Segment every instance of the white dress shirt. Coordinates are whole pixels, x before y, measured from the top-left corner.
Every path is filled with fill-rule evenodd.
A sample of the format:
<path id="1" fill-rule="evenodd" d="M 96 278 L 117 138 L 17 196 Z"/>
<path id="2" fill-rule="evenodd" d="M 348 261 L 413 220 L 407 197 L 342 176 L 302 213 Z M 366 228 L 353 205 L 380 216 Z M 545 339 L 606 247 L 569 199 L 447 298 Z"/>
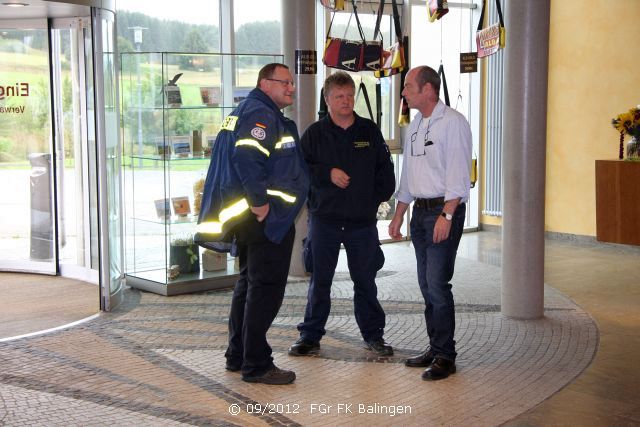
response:
<path id="1" fill-rule="evenodd" d="M 446 201 L 457 198 L 462 203 L 468 201 L 470 189 L 470 174 L 472 150 L 472 138 L 470 126 L 465 117 L 439 100 L 430 117 L 424 118 L 419 111 L 409 125 L 403 145 L 403 168 L 396 199 L 409 205 L 415 198 L 429 198 L 444 197 Z"/>

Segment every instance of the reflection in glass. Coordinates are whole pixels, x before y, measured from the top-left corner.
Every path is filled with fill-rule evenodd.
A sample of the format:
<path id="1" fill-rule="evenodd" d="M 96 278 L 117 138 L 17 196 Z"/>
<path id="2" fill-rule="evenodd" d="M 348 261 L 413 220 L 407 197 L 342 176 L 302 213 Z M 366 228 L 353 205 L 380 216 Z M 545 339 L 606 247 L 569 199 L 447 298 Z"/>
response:
<path id="1" fill-rule="evenodd" d="M 0 209 L 2 213 L 0 224 L 0 268 L 56 273 L 55 267 L 53 191 L 51 136 L 51 97 L 49 86 L 48 38 L 45 21 L 41 21 L 40 28 L 24 30 L 0 29 L 0 68 L 2 76 L 0 83 L 0 182 L 5 183 L 0 188 Z"/>

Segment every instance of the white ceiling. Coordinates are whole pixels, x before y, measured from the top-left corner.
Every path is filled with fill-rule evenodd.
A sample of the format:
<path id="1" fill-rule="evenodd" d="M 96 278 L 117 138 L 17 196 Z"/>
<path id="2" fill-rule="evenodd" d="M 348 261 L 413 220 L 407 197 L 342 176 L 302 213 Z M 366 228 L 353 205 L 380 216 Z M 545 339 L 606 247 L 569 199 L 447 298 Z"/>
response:
<path id="1" fill-rule="evenodd" d="M 0 20 L 32 19 L 37 18 L 58 18 L 65 17 L 90 16 L 90 8 L 86 6 L 74 5 L 75 4 L 51 2 L 40 0 L 0 0 Z M 4 2 L 20 2 L 27 3 L 30 5 L 23 7 L 11 7 L 3 5 Z"/>

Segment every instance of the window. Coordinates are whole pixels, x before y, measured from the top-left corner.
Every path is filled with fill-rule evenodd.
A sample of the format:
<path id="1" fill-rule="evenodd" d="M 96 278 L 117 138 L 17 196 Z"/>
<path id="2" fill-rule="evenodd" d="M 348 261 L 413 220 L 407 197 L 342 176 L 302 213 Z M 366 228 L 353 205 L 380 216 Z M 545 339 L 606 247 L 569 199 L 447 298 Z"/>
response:
<path id="1" fill-rule="evenodd" d="M 118 48 L 120 53 L 134 51 L 152 52 L 157 51 L 206 53 L 207 52 L 220 52 L 219 2 L 207 0 L 183 0 L 179 5 L 172 2 L 161 2 L 154 0 L 123 0 L 117 2 L 118 8 Z"/>
<path id="2" fill-rule="evenodd" d="M 235 40 L 235 49 L 234 53 L 250 53 L 281 54 L 281 19 L 282 9 L 281 0 L 263 0 L 259 1 L 251 0 L 233 0 L 234 12 L 233 16 Z"/>

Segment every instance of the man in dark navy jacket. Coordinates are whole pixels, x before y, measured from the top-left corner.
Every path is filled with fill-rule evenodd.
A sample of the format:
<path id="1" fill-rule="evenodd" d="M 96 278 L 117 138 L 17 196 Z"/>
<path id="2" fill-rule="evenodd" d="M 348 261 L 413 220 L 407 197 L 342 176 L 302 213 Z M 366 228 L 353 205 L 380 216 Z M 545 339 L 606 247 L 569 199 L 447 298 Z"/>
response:
<path id="1" fill-rule="evenodd" d="M 354 284 L 354 303 L 356 320 L 367 348 L 380 356 L 391 356 L 394 350 L 384 340 L 385 314 L 377 298 L 376 273 L 385 260 L 379 245 L 376 216 L 379 204 L 389 199 L 395 188 L 394 168 L 387 145 L 379 129 L 373 121 L 358 116 L 354 111 L 355 83 L 347 73 L 338 72 L 329 76 L 324 82 L 324 95 L 330 114 L 308 127 L 301 139 L 301 146 L 311 173 L 311 187 L 309 195 L 309 233 L 312 261 L 312 273 L 304 319 L 298 326 L 300 337 L 289 349 L 289 354 L 296 356 L 318 353 L 320 346 L 319 341 L 324 334 L 331 303 L 330 292 L 341 243 L 345 246 L 350 274 Z"/>
<path id="2" fill-rule="evenodd" d="M 229 320 L 229 345 L 226 352 L 226 370 L 242 371 L 243 381 L 270 384 L 288 384 L 295 380 L 295 372 L 277 368 L 273 363 L 272 350 L 266 339 L 266 334 L 278 312 L 283 300 L 295 234 L 294 221 L 306 199 L 309 186 L 308 171 L 298 144 L 299 139 L 296 124 L 284 116 L 281 110 L 291 104 L 295 88 L 288 66 L 273 63 L 265 66 L 259 72 L 257 86 L 248 96 L 224 121 L 215 143 L 205 184 L 197 234 L 195 240 L 206 247 L 212 247 L 212 242 L 229 244 L 235 238 L 240 264 L 240 277 L 234 289 Z"/>

